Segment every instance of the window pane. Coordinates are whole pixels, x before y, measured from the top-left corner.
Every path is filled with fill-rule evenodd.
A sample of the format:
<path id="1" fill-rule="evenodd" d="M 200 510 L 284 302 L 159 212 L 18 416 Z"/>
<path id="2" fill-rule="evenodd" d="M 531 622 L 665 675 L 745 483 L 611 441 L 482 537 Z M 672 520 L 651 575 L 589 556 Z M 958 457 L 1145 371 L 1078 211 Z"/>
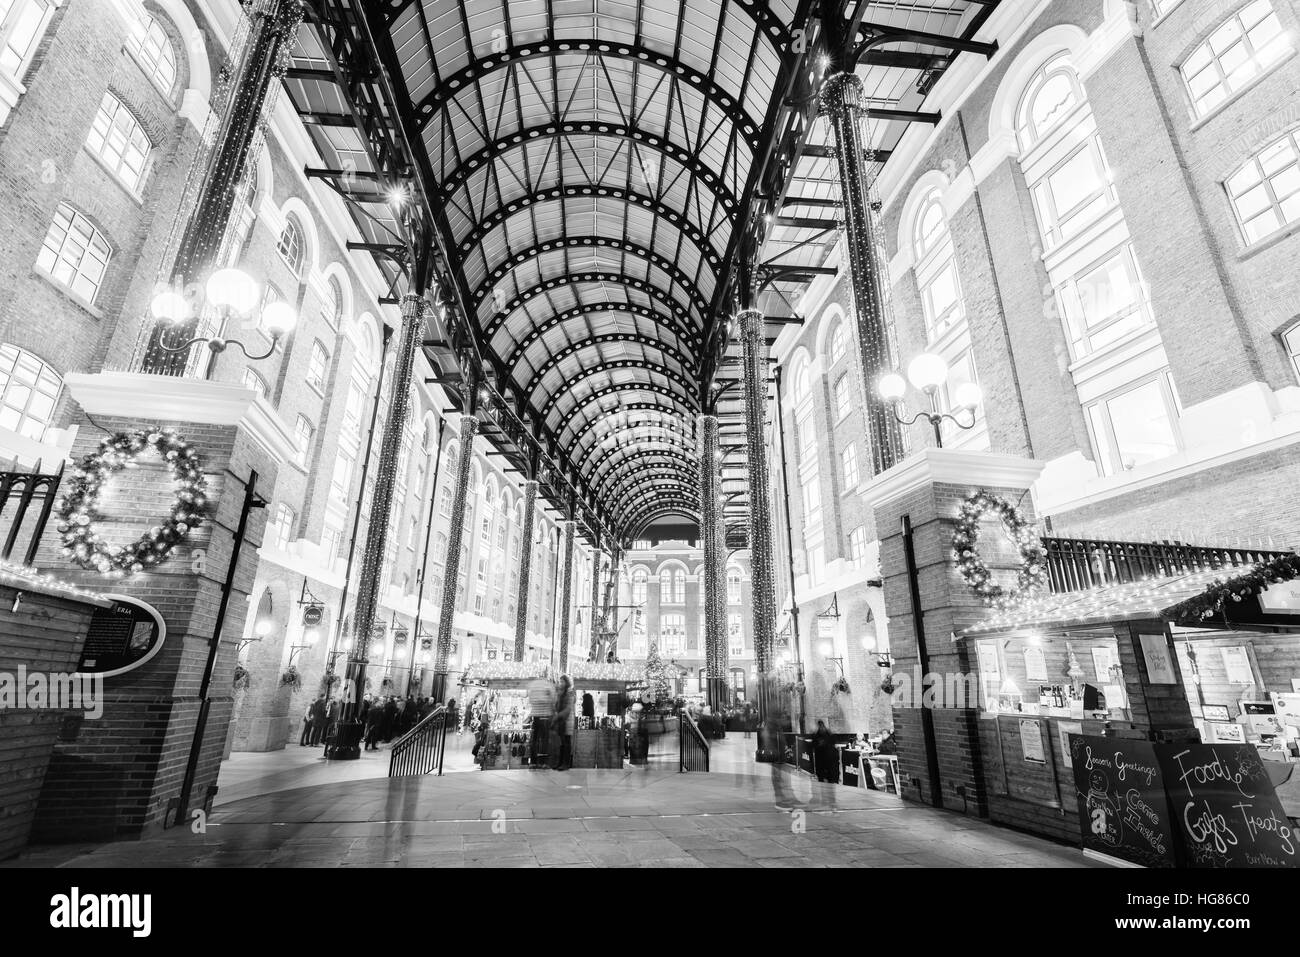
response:
<path id="1" fill-rule="evenodd" d="M 1091 149 L 1083 149 L 1064 163 L 1060 168 L 1050 175 L 1048 181 L 1058 217 L 1062 219 L 1105 184 Z"/>
<path id="2" fill-rule="evenodd" d="M 1160 384 L 1151 382 L 1110 400 L 1107 404 L 1119 461 L 1122 468 L 1128 470 L 1175 453 L 1177 445 Z"/>

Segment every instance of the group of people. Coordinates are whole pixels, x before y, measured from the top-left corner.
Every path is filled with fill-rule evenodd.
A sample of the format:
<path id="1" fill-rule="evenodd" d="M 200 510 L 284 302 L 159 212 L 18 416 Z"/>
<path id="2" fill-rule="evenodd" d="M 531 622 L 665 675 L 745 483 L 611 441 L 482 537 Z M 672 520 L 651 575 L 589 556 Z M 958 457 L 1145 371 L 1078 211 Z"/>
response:
<path id="1" fill-rule="evenodd" d="M 566 771 L 572 768 L 572 744 L 576 723 L 576 689 L 569 675 L 561 675 L 555 683 L 541 676 L 528 684 L 529 715 L 531 723 L 531 760 L 534 765 L 544 763 L 556 771 Z M 584 711 L 592 707 L 584 702 Z"/>
<path id="2" fill-rule="evenodd" d="M 380 744 L 390 742 L 404 735 L 437 706 L 433 700 L 423 696 L 417 697 L 409 695 L 404 698 L 394 695 L 379 696 L 367 693 L 355 718 L 364 726 L 365 750 L 378 750 Z M 332 741 L 343 713 L 344 703 L 338 696 L 328 698 L 321 694 L 305 708 L 299 746 L 310 747 L 328 746 Z M 449 709 L 455 705 L 449 702 Z"/>

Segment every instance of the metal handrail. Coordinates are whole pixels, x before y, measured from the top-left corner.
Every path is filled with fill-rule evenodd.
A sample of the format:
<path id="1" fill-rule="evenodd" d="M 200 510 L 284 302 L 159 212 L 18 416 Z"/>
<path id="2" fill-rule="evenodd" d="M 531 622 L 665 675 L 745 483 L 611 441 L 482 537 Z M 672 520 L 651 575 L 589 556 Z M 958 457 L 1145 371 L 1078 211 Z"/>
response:
<path id="1" fill-rule="evenodd" d="M 709 772 L 710 746 L 691 716 L 683 711 L 679 716 L 679 772 L 698 771 Z"/>
<path id="2" fill-rule="evenodd" d="M 430 774 L 434 772 L 441 777 L 443 771 L 446 735 L 448 730 L 449 711 L 445 706 L 440 705 L 393 744 L 390 753 L 389 777 Z"/>
<path id="3" fill-rule="evenodd" d="M 1214 546 L 1192 545 L 1176 541 L 1136 542 L 1048 536 L 1040 539 L 1045 552 L 1050 590 L 1054 593 L 1066 593 L 1105 585 L 1132 582 L 1151 577 L 1166 577 L 1215 568 L 1246 566 L 1289 554 L 1285 551 L 1251 546 Z"/>

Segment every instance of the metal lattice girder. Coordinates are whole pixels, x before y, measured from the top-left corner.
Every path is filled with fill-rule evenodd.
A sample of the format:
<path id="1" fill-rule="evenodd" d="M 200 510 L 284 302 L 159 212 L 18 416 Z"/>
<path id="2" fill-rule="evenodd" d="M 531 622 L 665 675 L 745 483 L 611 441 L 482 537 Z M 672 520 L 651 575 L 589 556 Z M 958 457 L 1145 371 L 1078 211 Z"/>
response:
<path id="1" fill-rule="evenodd" d="M 699 521 L 699 512 L 698 501 L 674 496 L 653 496 L 636 503 L 634 508 L 615 511 L 615 519 L 619 525 L 630 533 L 645 528 L 656 518 L 668 515 L 681 515 Z"/>
<path id="2" fill-rule="evenodd" d="M 650 463 L 656 466 L 662 465 L 682 469 L 687 476 L 694 475 L 694 468 L 689 456 L 675 451 L 671 447 L 637 448 L 635 445 L 614 450 L 606 460 L 600 462 L 589 478 L 594 490 L 600 492 L 610 476 L 637 463 Z"/>
<path id="3" fill-rule="evenodd" d="M 587 469 L 594 455 L 606 456 L 597 464 L 597 470 L 603 469 L 607 463 L 615 461 L 614 457 L 633 451 L 658 451 L 675 453 L 675 457 L 680 457 L 678 450 L 687 450 L 691 447 L 690 443 L 661 436 L 638 436 L 628 440 L 620 440 L 613 432 L 607 436 L 608 441 L 595 443 L 586 449 L 571 448 L 570 452 L 577 465 L 579 474 L 590 480 L 595 481 L 595 474 Z"/>
<path id="4" fill-rule="evenodd" d="M 656 416 L 679 424 L 686 419 L 681 410 L 647 402 L 636 402 L 622 405 L 606 415 L 639 413 Z M 578 455 L 576 462 L 580 469 L 586 455 L 600 445 L 601 437 L 590 447 L 583 447 L 582 443 L 587 434 L 603 423 L 603 419 L 591 419 L 575 432 L 567 447 L 574 450 Z M 646 420 L 623 425 L 622 428 L 633 429 L 661 429 L 668 431 L 664 425 L 654 421 Z"/>
<path id="5" fill-rule="evenodd" d="M 560 427 L 559 434 L 563 435 L 564 430 L 578 423 L 584 428 L 591 421 L 586 416 L 586 411 L 592 404 L 608 397 L 627 392 L 649 393 L 669 400 L 684 414 L 691 415 L 697 413 L 691 403 L 678 392 L 652 382 L 630 382 L 615 384 L 582 397 L 569 412 L 567 422 Z M 578 419 L 580 412 L 583 417 Z"/>
<path id="6" fill-rule="evenodd" d="M 461 239 L 461 251 L 467 253 L 482 242 L 493 230 L 504 227 L 512 217 L 528 214 L 530 210 L 548 203 L 561 203 L 565 200 L 586 198 L 621 201 L 639 206 L 652 212 L 686 234 L 711 265 L 718 265 L 719 257 L 703 231 L 682 212 L 644 193 L 633 190 L 587 186 L 555 186 L 537 190 L 527 195 L 511 198 L 507 205 L 498 207 L 481 220 Z"/>
<path id="7" fill-rule="evenodd" d="M 513 314 L 532 300 L 547 293 L 570 285 L 583 284 L 614 284 L 624 286 L 642 293 L 666 306 L 675 322 L 672 327 L 675 333 L 698 346 L 701 340 L 698 329 L 692 330 L 689 325 L 690 315 L 669 294 L 651 283 L 620 273 L 595 271 L 571 273 L 539 282 L 513 298 L 500 309 L 484 327 L 485 336 L 490 340 Z M 583 308 L 589 311 L 601 308 L 621 309 L 623 304 L 600 302 L 592 304 L 585 304 Z M 697 304 L 700 311 L 699 321 L 703 321 L 703 310 L 706 304 L 702 300 Z M 546 323 L 553 323 L 557 317 L 552 317 Z M 534 331 L 539 331 L 546 331 L 539 326 Z M 475 295 L 479 296 L 481 290 L 476 290 Z"/>
<path id="8" fill-rule="evenodd" d="M 506 275 L 530 260 L 546 253 L 566 249 L 583 249 L 607 251 L 631 255 L 648 262 L 665 272 L 695 300 L 705 301 L 695 282 L 674 263 L 657 253 L 638 244 L 612 237 L 585 235 L 570 237 L 536 244 L 512 255 L 504 262 L 491 269 L 486 280 L 473 295 L 476 307 Z"/>
<path id="9" fill-rule="evenodd" d="M 442 110 L 464 85 L 479 82 L 483 76 L 494 70 L 535 58 L 550 58 L 563 55 L 594 55 L 600 57 L 635 61 L 640 66 L 656 69 L 681 77 L 723 112 L 743 135 L 753 150 L 758 147 L 759 127 L 756 120 L 748 115 L 740 104 L 708 75 L 697 70 L 675 57 L 639 44 L 612 43 L 596 39 L 562 39 L 548 38 L 529 45 L 512 45 L 497 55 L 473 61 L 449 77 L 418 104 L 417 111 L 426 124 L 438 108 Z"/>
<path id="10" fill-rule="evenodd" d="M 621 496 L 618 501 L 637 501 L 645 497 L 643 493 L 647 491 L 651 492 L 660 491 L 677 494 L 683 497 L 695 496 L 698 500 L 699 491 L 698 484 L 691 485 L 674 476 L 661 475 L 657 477 L 647 476 L 638 478 L 632 477 L 630 482 L 620 484 L 616 494 Z"/>
<path id="11" fill-rule="evenodd" d="M 698 412 L 698 400 L 691 390 L 691 383 L 674 371 L 644 360 L 625 359 L 601 363 L 582 370 L 575 376 L 565 380 L 549 398 L 541 410 L 541 419 L 546 420 L 562 399 L 570 394 L 574 388 L 594 375 L 620 370 L 641 369 L 660 376 L 681 387 L 683 393 L 674 393 L 671 389 L 659 390 L 653 382 L 620 384 L 627 387 L 676 397 L 682 400 L 692 412 Z M 576 413 L 583 403 L 621 389 L 619 384 L 595 391 L 583 397 L 580 403 L 569 410 L 570 414 Z"/>
<path id="12" fill-rule="evenodd" d="M 728 219 L 732 218 L 738 205 L 738 199 L 714 171 L 704 166 L 689 151 L 645 130 L 629 125 L 579 121 L 540 124 L 500 138 L 485 146 L 461 162 L 442 182 L 440 201 L 446 202 L 452 199 L 456 191 L 465 185 L 472 174 L 512 151 L 552 138 L 586 136 L 622 139 L 676 161 L 700 179 L 712 194 Z M 717 265 L 718 257 L 710 251 L 712 265 Z"/>
<path id="13" fill-rule="evenodd" d="M 694 375 L 690 370 L 691 362 L 685 355 L 672 346 L 641 334 L 616 332 L 599 334 L 574 342 L 551 354 L 547 360 L 538 367 L 523 390 L 525 396 L 531 397 L 549 372 L 566 359 L 585 349 L 598 348 L 602 345 L 620 343 L 639 345 L 652 349 L 677 363 L 677 370 L 690 384 L 695 384 Z"/>

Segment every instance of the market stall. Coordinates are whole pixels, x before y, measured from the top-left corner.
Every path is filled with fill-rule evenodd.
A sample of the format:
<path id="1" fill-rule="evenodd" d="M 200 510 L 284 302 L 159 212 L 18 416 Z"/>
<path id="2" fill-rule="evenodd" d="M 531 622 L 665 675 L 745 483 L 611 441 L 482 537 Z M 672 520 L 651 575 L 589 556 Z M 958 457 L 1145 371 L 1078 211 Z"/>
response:
<path id="1" fill-rule="evenodd" d="M 575 701 L 575 728 L 573 744 L 573 768 L 621 769 L 627 748 L 626 733 L 626 713 L 632 702 L 631 690 L 645 687 L 644 669 L 620 663 L 592 662 L 578 662 L 571 665 L 570 676 L 574 681 Z M 584 696 L 589 696 L 588 706 L 589 714 L 584 714 Z"/>

